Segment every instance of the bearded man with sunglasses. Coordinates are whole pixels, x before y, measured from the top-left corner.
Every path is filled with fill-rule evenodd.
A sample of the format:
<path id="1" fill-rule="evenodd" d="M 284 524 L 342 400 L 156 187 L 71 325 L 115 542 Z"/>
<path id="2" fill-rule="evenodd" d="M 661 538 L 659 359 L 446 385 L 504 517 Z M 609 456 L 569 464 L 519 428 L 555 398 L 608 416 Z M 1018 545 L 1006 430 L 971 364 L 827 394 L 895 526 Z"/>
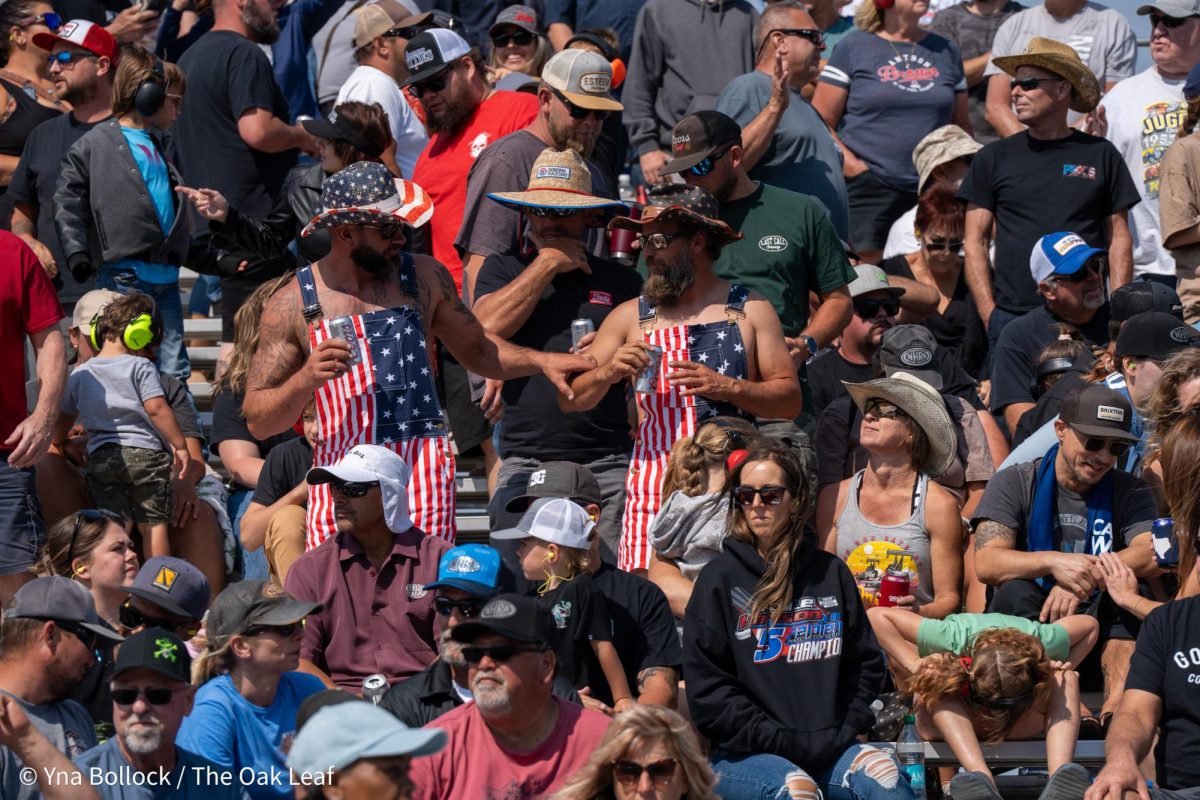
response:
<path id="1" fill-rule="evenodd" d="M 468 797 L 548 798 L 586 764 L 602 738 L 610 720 L 604 714 L 575 705 L 552 695 L 557 659 L 549 644 L 553 634 L 551 614 L 535 598 L 503 593 L 486 602 L 477 618 L 460 622 L 452 629 L 452 639 L 462 646 L 474 702 L 460 706 L 430 724 L 446 731 L 450 744 L 434 756 L 413 761 L 409 776 L 415 785 L 412 800 L 457 800 Z"/>
<path id="2" fill-rule="evenodd" d="M 988 612 L 1004 613 L 1050 623 L 1077 612 L 1094 614 L 1100 620 L 1101 666 L 1104 676 L 1104 712 L 1114 711 L 1120 699 L 1140 622 L 1135 616 L 1117 607 L 1106 592 L 1099 556 L 1113 551 L 1142 580 L 1160 575 L 1150 540 L 1152 523 L 1157 516 L 1154 494 L 1145 482 L 1115 467 L 1138 440 L 1132 430 L 1134 411 L 1127 398 L 1104 385 L 1091 385 L 1072 390 L 1064 399 L 1055 429 L 1058 442 L 1039 459 L 1000 470 L 991 480 L 972 520 L 975 538 L 975 569 L 980 580 L 989 587 Z M 1149 594 L 1144 583 L 1139 591 Z"/>

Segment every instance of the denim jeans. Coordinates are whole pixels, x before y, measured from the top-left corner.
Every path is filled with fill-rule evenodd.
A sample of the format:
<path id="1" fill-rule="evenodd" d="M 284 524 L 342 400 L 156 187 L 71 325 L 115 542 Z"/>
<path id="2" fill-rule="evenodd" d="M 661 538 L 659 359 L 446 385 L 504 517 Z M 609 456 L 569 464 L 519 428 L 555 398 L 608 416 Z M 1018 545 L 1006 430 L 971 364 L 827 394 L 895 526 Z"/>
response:
<path id="1" fill-rule="evenodd" d="M 197 279 L 189 296 L 188 310 L 189 314 L 207 316 L 211 314 L 212 306 L 221 300 L 221 293 L 219 276 L 200 274 Z"/>
<path id="2" fill-rule="evenodd" d="M 97 279 L 97 288 L 114 290 L 123 294 L 135 290 L 148 295 L 154 300 L 163 328 L 162 340 L 159 344 L 156 365 L 159 371 L 173 376 L 186 384 L 191 374 L 190 363 L 183 340 L 183 311 L 178 282 L 167 284 L 148 283 L 137 278 L 135 273 L 106 265 L 100 269 Z"/>
<path id="3" fill-rule="evenodd" d="M 833 765 L 821 772 L 810 776 L 827 800 L 914 800 L 914 792 L 891 755 L 867 745 L 855 744 L 848 748 Z M 786 782 L 789 776 L 803 770 L 788 760 L 772 754 L 737 756 L 719 751 L 714 753 L 712 765 L 718 776 L 717 794 L 725 800 L 786 800 L 789 796 Z M 857 766 L 854 761 L 861 755 L 869 755 L 872 751 L 887 757 L 894 771 L 882 763 L 870 764 L 865 757 Z M 880 773 L 876 778 L 867 772 Z"/>
<path id="4" fill-rule="evenodd" d="M 242 575 L 245 580 L 267 579 L 269 570 L 266 555 L 265 548 L 261 547 L 253 551 L 248 551 L 241 545 L 240 532 L 240 524 L 255 492 L 251 489 L 238 488 L 229 494 L 228 511 L 237 545 L 242 563 Z"/>
<path id="5" fill-rule="evenodd" d="M 25 572 L 36 564 L 45 542 L 46 530 L 36 489 L 34 467 L 14 468 L 8 464 L 9 452 L 0 452 L 0 577 Z"/>

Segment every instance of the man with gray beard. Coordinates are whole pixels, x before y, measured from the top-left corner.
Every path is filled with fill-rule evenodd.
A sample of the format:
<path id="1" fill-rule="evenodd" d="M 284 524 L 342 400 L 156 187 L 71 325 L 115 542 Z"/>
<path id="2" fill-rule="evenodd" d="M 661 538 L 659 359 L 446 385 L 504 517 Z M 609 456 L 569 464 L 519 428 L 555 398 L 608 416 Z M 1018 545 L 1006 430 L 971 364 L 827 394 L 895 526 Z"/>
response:
<path id="1" fill-rule="evenodd" d="M 549 645 L 553 631 L 550 612 L 531 597 L 502 593 L 482 607 L 478 618 L 455 625 L 451 638 L 462 645 L 474 702 L 465 704 L 429 724 L 447 732 L 448 746 L 436 755 L 414 761 L 409 775 L 414 784 L 413 800 L 449 800 L 466 797 L 532 798 L 550 795 L 587 763 L 603 736 L 610 718 L 551 695 L 557 660 Z"/>
<path id="2" fill-rule="evenodd" d="M 75 762 L 86 780 L 91 781 L 102 800 L 149 800 L 161 794 L 159 786 L 172 786 L 171 797 L 180 799 L 235 800 L 241 796 L 241 785 L 236 776 L 204 758 L 175 746 L 175 740 L 183 718 L 192 711 L 195 689 L 190 683 L 190 656 L 182 640 L 163 628 L 147 628 L 127 638 L 118 653 L 111 683 L 116 737 L 80 755 Z"/>

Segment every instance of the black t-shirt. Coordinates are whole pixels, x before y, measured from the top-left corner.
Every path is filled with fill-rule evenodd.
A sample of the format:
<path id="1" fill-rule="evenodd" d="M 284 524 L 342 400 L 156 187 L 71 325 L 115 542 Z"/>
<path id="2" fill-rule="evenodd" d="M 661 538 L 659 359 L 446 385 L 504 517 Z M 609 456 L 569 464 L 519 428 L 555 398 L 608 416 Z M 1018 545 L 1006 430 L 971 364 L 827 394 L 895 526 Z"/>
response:
<path id="1" fill-rule="evenodd" d="M 960 277 L 950 301 L 945 310 L 926 319 L 921 324 L 931 332 L 939 345 L 951 353 L 954 359 L 963 370 L 974 379 L 980 379 L 985 365 L 988 346 L 987 332 L 980 318 L 966 283 L 964 270 Z M 905 256 L 899 255 L 881 261 L 879 265 L 885 273 L 915 280 L 910 264 Z"/>
<path id="2" fill-rule="evenodd" d="M 632 450 L 624 389 L 621 383 L 614 385 L 593 409 L 580 413 L 563 413 L 557 403 L 558 390 L 541 374 L 505 382 L 502 395 L 505 407 L 500 442 L 501 456 L 584 462 Z M 554 276 L 526 323 L 510 338 L 515 344 L 543 352 L 566 353 L 571 347 L 571 322 L 578 318 L 591 318 L 597 330 L 613 308 L 639 295 L 643 278 L 631 268 L 589 256 L 591 276 L 577 270 Z M 528 263 L 513 256 L 488 256 L 474 286 L 479 299 L 506 286 L 520 275 Z"/>
<path id="3" fill-rule="evenodd" d="M 986 145 L 974 158 L 957 196 L 993 212 L 996 222 L 995 258 L 993 279 L 995 304 L 1015 314 L 1035 309 L 1040 302 L 1029 266 L 1031 252 L 1039 237 L 1054 231 L 1077 232 L 1090 246 L 1107 248 L 1106 227 L 1109 215 L 1137 204 L 1141 198 L 1119 151 L 1107 140 L 1076 131 L 1064 139 L 1047 141 L 1032 138 L 1026 130 Z"/>
<path id="4" fill-rule="evenodd" d="M 1200 786 L 1200 633 L 1200 596 L 1167 603 L 1152 611 L 1141 625 L 1124 689 L 1146 691 L 1160 698 L 1162 704 L 1158 740 L 1154 751 L 1157 783 L 1164 789 L 1179 790 Z"/>
<path id="5" fill-rule="evenodd" d="M 593 692 L 608 691 L 607 683 L 591 648 L 591 641 L 612 641 L 612 621 L 603 595 L 589 574 L 579 574 L 570 580 L 560 583 L 558 587 L 537 598 L 551 613 L 554 625 L 552 648 L 557 655 L 558 673 L 578 689 L 590 686 Z"/>
<path id="6" fill-rule="evenodd" d="M 1058 338 L 1063 321 L 1056 317 L 1044 305 L 1025 314 L 1004 327 L 993 353 L 992 372 L 991 410 L 996 413 L 1011 403 L 1034 403 L 1031 382 L 1035 377 L 1039 356 L 1044 348 Z M 1108 340 L 1109 307 L 1107 303 L 1098 309 L 1091 320 L 1083 326 L 1074 326 L 1089 346 L 1107 346 Z"/>
<path id="7" fill-rule="evenodd" d="M 831 402 L 847 394 L 842 382 L 861 383 L 877 378 L 874 367 L 870 364 L 854 364 L 848 361 L 835 349 L 821 355 L 808 365 L 808 379 L 813 401 L 811 413 L 818 417 Z M 948 352 L 938 347 L 935 353 L 935 362 L 943 380 L 942 393 L 961 397 L 978 410 L 985 407 L 979 397 L 974 380 L 959 366 Z"/>
<path id="8" fill-rule="evenodd" d="M 274 447 L 266 456 L 252 500 L 262 506 L 270 506 L 300 484 L 313 464 L 313 450 L 306 437 L 299 436 Z"/>
<path id="9" fill-rule="evenodd" d="M 618 569 L 610 564 L 604 563 L 590 576 L 605 598 L 611 619 L 613 644 L 619 655 L 631 690 L 636 699 L 638 692 L 637 676 L 640 671 L 652 667 L 668 667 L 678 671 L 682 660 L 680 641 L 670 607 L 662 590 L 645 578 Z M 611 705 L 612 697 L 601 697 L 603 702 Z"/>
<path id="10" fill-rule="evenodd" d="M 214 397 L 211 449 L 219 455 L 221 443 L 227 440 L 242 440 L 257 443 L 261 456 L 265 459 L 273 448 L 298 436 L 293 430 L 271 436 L 264 440 L 258 440 L 250 433 L 241 409 L 244 398 L 242 393 L 235 394 L 225 389 L 220 389 Z"/>
<path id="11" fill-rule="evenodd" d="M 180 116 L 174 127 L 184 177 L 188 185 L 215 188 L 246 217 L 256 219 L 267 216 L 281 190 L 288 172 L 296 163 L 298 152 L 294 150 L 272 153 L 255 150 L 243 141 L 238 131 L 238 119 L 247 112 L 256 109 L 265 109 L 284 122 L 290 119 L 288 102 L 276 83 L 269 58 L 258 45 L 238 33 L 223 30 L 208 32 L 184 53 L 178 62 L 189 78 Z"/>

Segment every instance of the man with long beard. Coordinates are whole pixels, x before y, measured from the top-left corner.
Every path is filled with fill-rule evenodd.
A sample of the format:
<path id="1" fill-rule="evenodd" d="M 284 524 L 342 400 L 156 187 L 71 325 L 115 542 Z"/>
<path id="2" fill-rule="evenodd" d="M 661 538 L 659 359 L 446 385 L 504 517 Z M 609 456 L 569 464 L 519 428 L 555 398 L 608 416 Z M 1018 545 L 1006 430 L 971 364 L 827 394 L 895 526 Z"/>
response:
<path id="1" fill-rule="evenodd" d="M 176 737 L 183 720 L 192 710 L 195 690 L 190 681 L 190 656 L 184 643 L 173 633 L 160 628 L 147 628 L 127 638 L 118 653 L 111 681 L 116 736 L 78 757 L 75 761 L 87 780 L 94 772 L 114 777 L 94 784 L 102 800 L 138 800 L 155 795 L 154 786 L 171 786 L 171 797 L 182 799 L 233 800 L 241 797 L 241 783 L 238 778 L 205 758 L 176 746 Z"/>
<path id="2" fill-rule="evenodd" d="M 618 216 L 609 226 L 636 230 L 648 273 L 640 298 L 622 304 L 606 318 L 588 352 L 600 366 L 572 380 L 574 399 L 560 398 L 560 407 L 573 411 L 591 409 L 617 382 L 634 380 L 641 420 L 626 483 L 626 500 L 618 564 L 624 570 L 646 570 L 650 560 L 649 529 L 662 503 L 661 486 L 668 458 L 676 439 L 692 436 L 702 423 L 720 415 L 792 420 L 801 412 L 802 400 L 797 374 L 775 310 L 765 297 L 717 277 L 713 267 L 725 246 L 743 237 L 717 218 L 717 200 L 699 186 L 655 185 L 641 220 Z M 639 377 L 649 366 L 651 379 L 643 385 Z"/>
<path id="3" fill-rule="evenodd" d="M 454 626 L 451 639 L 461 644 L 474 703 L 466 703 L 430 724 L 447 732 L 448 746 L 435 755 L 412 762 L 413 800 L 454 800 L 467 797 L 549 797 L 586 764 L 602 738 L 610 719 L 600 712 L 583 708 L 552 695 L 557 659 L 549 644 L 554 630 L 550 612 L 531 597 L 502 593 L 486 603 L 475 618 Z"/>

